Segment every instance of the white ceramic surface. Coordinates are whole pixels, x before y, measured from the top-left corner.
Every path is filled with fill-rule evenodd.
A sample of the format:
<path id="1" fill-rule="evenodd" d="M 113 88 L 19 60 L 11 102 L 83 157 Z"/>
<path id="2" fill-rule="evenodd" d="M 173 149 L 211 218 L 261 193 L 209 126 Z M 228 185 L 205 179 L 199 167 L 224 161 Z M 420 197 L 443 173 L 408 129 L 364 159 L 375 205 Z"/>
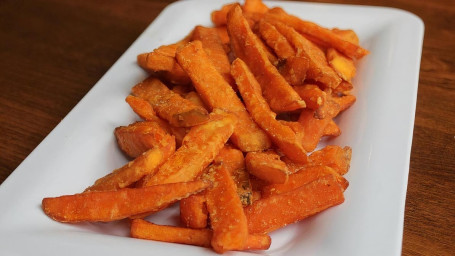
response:
<path id="1" fill-rule="evenodd" d="M 400 255 L 401 251 L 404 210 L 422 43 L 424 26 L 419 18 L 407 12 L 391 8 L 286 2 L 265 2 L 270 6 L 281 6 L 290 13 L 327 27 L 352 28 L 358 33 L 362 46 L 372 52 L 358 63 L 358 74 L 354 81 L 357 102 L 337 120 L 343 132 L 341 136 L 325 143 L 351 146 L 353 150 L 351 168 L 346 177 L 351 184 L 345 193 L 346 202 L 301 222 L 272 233 L 272 247 L 261 255 Z M 124 100 L 133 85 L 145 78 L 146 74 L 135 63 L 137 54 L 151 50 L 160 45 L 174 42 L 185 36 L 197 24 L 210 26 L 210 12 L 228 1 L 206 1 L 182 1 L 169 6 L 144 32 L 71 112 L 23 162 L 0 187 L 0 255 L 210 255 L 214 253 L 209 249 L 128 238 L 128 227 L 124 222 L 70 225 L 58 223 L 45 216 L 40 207 L 42 198 L 80 192 L 96 179 L 127 162 L 117 147 L 113 133 L 115 127 L 128 124 L 137 119 Z M 150 218 L 158 223 L 168 224 L 177 222 L 177 207 L 172 207 Z M 246 255 L 250 253 L 230 252 L 226 255 Z"/>

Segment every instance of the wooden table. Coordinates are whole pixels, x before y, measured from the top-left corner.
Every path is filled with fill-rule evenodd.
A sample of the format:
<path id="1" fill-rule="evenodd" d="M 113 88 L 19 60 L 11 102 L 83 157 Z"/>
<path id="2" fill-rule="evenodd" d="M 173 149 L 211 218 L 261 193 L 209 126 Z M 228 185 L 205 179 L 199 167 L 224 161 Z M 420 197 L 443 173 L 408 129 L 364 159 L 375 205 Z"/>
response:
<path id="1" fill-rule="evenodd" d="M 0 181 L 4 181 L 8 176 L 47 135 L 91 88 L 170 1 L 119 0 L 103 1 L 40 0 L 28 1 L 4 0 L 0 4 Z M 406 0 L 370 0 L 364 1 L 356 0 L 336 1 L 327 2 L 388 6 L 410 11 L 422 18 L 426 27 L 420 73 L 420 77 L 406 206 L 402 255 L 455 255 L 455 28 L 455 7 L 452 0 L 424 1 Z"/>

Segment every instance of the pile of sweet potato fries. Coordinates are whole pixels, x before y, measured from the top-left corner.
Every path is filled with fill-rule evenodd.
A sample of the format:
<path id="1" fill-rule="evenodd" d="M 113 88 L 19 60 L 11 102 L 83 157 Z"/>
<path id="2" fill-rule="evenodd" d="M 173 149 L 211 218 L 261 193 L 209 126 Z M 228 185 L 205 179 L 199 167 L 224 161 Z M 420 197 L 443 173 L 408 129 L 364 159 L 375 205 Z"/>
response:
<path id="1" fill-rule="evenodd" d="M 151 74 L 149 78 L 134 86 L 126 101 L 143 121 L 116 128 L 114 132 L 120 149 L 132 160 L 126 165 L 97 180 L 82 193 L 43 199 L 42 208 L 49 217 L 59 222 L 106 222 L 124 219 L 131 221 L 131 237 L 209 247 L 219 253 L 232 250 L 267 250 L 271 243 L 270 232 L 344 202 L 343 193 L 349 183 L 343 176 L 350 168 L 351 148 L 332 145 L 314 151 L 323 136 L 339 136 L 342 132 L 333 119 L 353 104 L 357 98 L 350 93 L 353 87 L 351 82 L 356 73 L 355 60 L 367 55 L 368 51 L 359 46 L 359 40 L 352 30 L 328 29 L 291 15 L 280 8 L 269 8 L 260 0 L 246 0 L 243 5 L 236 3 L 226 5 L 210 14 L 215 27 L 196 26 L 183 40 L 170 45 L 165 45 L 137 57 L 138 65 Z M 143 219 L 167 207 L 179 201 L 181 226 L 158 225 Z"/>

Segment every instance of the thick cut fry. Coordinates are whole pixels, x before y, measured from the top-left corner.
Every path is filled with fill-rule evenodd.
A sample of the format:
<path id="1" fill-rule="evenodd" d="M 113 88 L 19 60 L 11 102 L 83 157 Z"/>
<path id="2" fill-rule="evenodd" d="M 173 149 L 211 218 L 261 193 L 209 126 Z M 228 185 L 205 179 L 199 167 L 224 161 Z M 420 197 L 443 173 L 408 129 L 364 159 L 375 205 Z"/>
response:
<path id="1" fill-rule="evenodd" d="M 261 45 L 261 40 L 253 33 L 243 15 L 239 6 L 235 6 L 228 14 L 228 20 L 227 27 L 231 40 L 231 45 L 236 57 L 242 59 L 252 71 L 262 88 L 264 96 L 270 106 L 270 108 L 276 112 L 283 112 L 297 110 L 305 107 L 305 103 L 280 74 L 276 68 L 269 60 Z"/>
<path id="2" fill-rule="evenodd" d="M 168 53 L 173 50 L 175 55 L 176 45 L 172 45 L 170 46 L 163 46 L 150 53 L 144 53 L 137 56 L 138 65 L 148 72 L 155 76 L 162 78 L 167 81 L 174 84 L 189 84 L 191 81 L 187 75 L 175 60 L 175 58 L 172 54 Z M 166 49 L 159 49 L 163 47 Z"/>
<path id="3" fill-rule="evenodd" d="M 177 59 L 182 66 L 191 78 L 197 91 L 207 106 L 212 109 L 216 108 L 220 108 L 236 115 L 239 120 L 238 124 L 230 140 L 240 149 L 246 152 L 263 150 L 269 148 L 271 144 L 270 140 L 267 136 L 250 117 L 244 106 L 232 88 L 223 78 L 211 63 L 203 49 L 200 41 L 193 41 L 182 48 L 177 53 Z"/>
<path id="4" fill-rule="evenodd" d="M 326 93 L 320 89 L 317 85 L 313 84 L 306 84 L 299 86 L 295 86 L 294 88 L 303 100 L 304 99 L 307 104 L 307 108 L 315 110 L 319 108 L 320 106 L 324 105 L 326 98 Z"/>
<path id="5" fill-rule="evenodd" d="M 215 164 L 223 164 L 230 173 L 233 180 L 236 185 L 237 189 L 237 193 L 240 199 L 243 206 L 246 206 L 251 204 L 253 200 L 252 188 L 249 175 L 245 168 L 245 162 L 243 154 L 241 151 L 230 146 L 225 146 L 220 152 L 213 162 Z"/>
<path id="6" fill-rule="evenodd" d="M 327 166 L 317 165 L 306 165 L 301 168 L 296 172 L 290 175 L 288 181 L 283 184 L 271 184 L 263 187 L 261 193 L 262 197 L 268 197 L 274 195 L 280 194 L 294 190 L 311 182 L 329 175 L 334 176 L 340 186 L 345 190 L 349 185 L 348 181 L 339 174 L 333 169 Z"/>
<path id="7" fill-rule="evenodd" d="M 169 121 L 170 124 L 177 127 L 188 127 L 200 124 L 205 122 L 209 119 L 207 110 L 196 105 L 190 101 L 183 98 L 169 89 L 159 80 L 155 78 L 149 78 L 134 86 L 132 89 L 133 94 L 147 100 L 152 106 L 159 116 Z"/>
<path id="8" fill-rule="evenodd" d="M 159 185 L 143 188 L 126 188 L 113 191 L 89 192 L 52 198 L 44 198 L 42 202 L 42 207 L 46 215 L 55 220 L 61 222 L 99 221 L 104 222 L 123 219 L 133 215 L 156 211 L 161 209 L 163 205 L 168 205 L 192 194 L 197 193 L 207 188 L 210 184 L 203 181 L 194 181 L 194 182 L 171 184 Z"/>
<path id="9" fill-rule="evenodd" d="M 181 182 L 189 181 L 193 180 L 199 176 L 204 168 L 208 166 L 213 160 L 227 141 L 231 135 L 237 122 L 235 116 L 226 113 L 222 111 L 215 111 L 210 114 L 210 119 L 208 123 L 193 127 L 185 137 L 180 148 L 160 167 L 156 174 L 144 177 L 141 186 L 147 186 L 159 184 Z"/>
<path id="10" fill-rule="evenodd" d="M 305 81 L 307 72 L 309 68 L 309 59 L 305 57 L 301 56 L 291 56 L 284 60 L 284 64 L 277 67 L 280 73 L 289 84 L 293 86 L 303 85 L 304 81 Z M 302 98 L 305 102 L 306 103 L 305 99 Z"/>
<path id="11" fill-rule="evenodd" d="M 184 226 L 190 228 L 194 228 L 199 229 L 207 227 L 208 215 L 206 204 L 205 192 L 201 192 L 201 193 L 190 196 L 180 201 L 180 219 Z"/>
<path id="12" fill-rule="evenodd" d="M 326 95 L 326 99 L 323 105 L 320 106 L 315 112 L 314 117 L 320 119 L 324 119 L 324 118 L 328 119 L 332 118 L 336 116 L 340 113 L 341 109 L 341 106 L 335 101 L 333 96 L 329 93 L 327 94 Z"/>
<path id="13" fill-rule="evenodd" d="M 318 180 L 312 182 L 295 190 L 288 192 L 260 199 L 250 206 L 245 208 L 245 213 L 248 220 L 248 229 L 250 233 L 268 233 L 284 226 L 301 220 L 328 208 L 340 204 L 344 201 L 343 190 L 334 177 L 330 175 Z"/>
<path id="14" fill-rule="evenodd" d="M 169 148 L 167 157 L 172 154 L 175 149 L 175 138 L 166 132 L 158 122 L 148 121 L 141 122 L 136 122 L 127 126 L 121 126 L 116 128 L 114 132 L 118 144 L 122 151 L 126 153 L 130 157 L 134 158 L 140 155 L 144 152 L 152 148 L 158 147 L 161 148 Z"/>
<path id="15" fill-rule="evenodd" d="M 332 168 L 336 171 L 341 175 L 344 175 L 349 170 L 352 151 L 351 147 L 347 147 L 342 148 L 338 146 L 334 145 L 329 145 L 320 150 L 313 152 L 309 157 L 311 164 L 318 164 L 328 166 Z"/>
<path id="16" fill-rule="evenodd" d="M 230 73 L 230 62 L 228 57 L 226 53 L 222 42 L 215 28 L 209 28 L 201 26 L 196 26 L 193 33 L 193 40 L 197 40 L 201 41 L 204 50 L 214 66 L 217 70 L 223 77 L 231 86 L 235 86 L 234 81 Z"/>
<path id="17" fill-rule="evenodd" d="M 347 56 L 351 58 L 361 58 L 369 53 L 368 50 L 364 49 L 358 45 L 345 40 L 330 30 L 322 27 L 312 22 L 302 20 L 297 17 L 287 14 L 283 9 L 279 8 L 272 8 L 267 15 L 269 19 L 273 19 L 282 22 L 291 26 L 300 33 L 308 35 L 312 38 L 316 39 L 319 43 L 323 43 L 325 47 L 333 47 Z"/>
<path id="18" fill-rule="evenodd" d="M 237 193 L 236 186 L 229 172 L 222 163 L 221 165 L 217 165 L 211 166 L 208 173 L 209 179 L 214 185 L 206 191 L 207 207 L 209 213 L 211 226 L 213 230 L 213 236 L 211 242 L 212 247 L 216 252 L 221 253 L 231 250 L 240 250 L 246 247 L 245 246 L 247 241 L 248 233 L 247 220 L 244 213 L 243 208 Z"/>
<path id="19" fill-rule="evenodd" d="M 266 43 L 275 53 L 280 59 L 286 59 L 297 54 L 293 47 L 283 35 L 271 24 L 264 20 L 259 21 L 259 32 L 262 38 Z"/>
<path id="20" fill-rule="evenodd" d="M 229 43 L 230 45 L 230 39 L 227 30 L 226 26 L 222 25 L 224 26 L 219 26 L 214 28 L 217 32 L 223 44 L 224 50 L 225 48 L 226 53 L 228 53 L 230 52 L 230 48 Z"/>
<path id="21" fill-rule="evenodd" d="M 330 65 L 342 79 L 348 82 L 351 82 L 352 78 L 355 78 L 354 77 L 356 73 L 356 68 L 353 60 L 343 55 L 333 48 L 328 48 L 327 51 L 326 56 L 327 54 L 327 60 Z"/>
<path id="22" fill-rule="evenodd" d="M 132 95 L 128 95 L 125 100 L 130 106 L 133 111 L 141 118 L 144 120 L 155 120 L 157 117 L 155 112 L 149 102 L 141 98 Z"/>
<path id="23" fill-rule="evenodd" d="M 131 237 L 150 240 L 184 244 L 206 247 L 210 247 L 213 233 L 210 229 L 197 229 L 185 228 L 170 226 L 159 225 L 140 219 L 134 219 L 131 224 L 131 232 L 130 230 Z M 266 250 L 270 247 L 271 241 L 270 236 L 259 234 L 252 234 L 248 235 L 245 247 L 238 250 Z"/>
<path id="24" fill-rule="evenodd" d="M 322 83 L 328 87 L 333 88 L 337 87 L 340 83 L 341 79 L 330 66 L 329 66 L 324 52 L 313 43 L 300 34 L 295 30 L 291 27 L 284 24 L 280 22 L 273 22 L 278 31 L 280 31 L 297 50 L 296 56 L 303 56 L 309 59 L 309 68 L 307 73 L 307 77 L 315 80 Z"/>
<path id="25" fill-rule="evenodd" d="M 270 183 L 284 183 L 287 181 L 289 173 L 288 169 L 285 163 L 281 161 L 279 155 L 272 151 L 268 152 L 249 152 L 245 159 L 247 169 L 249 173 L 257 177 Z"/>
<path id="26" fill-rule="evenodd" d="M 237 84 L 246 106 L 253 119 L 257 122 L 259 126 L 265 130 L 272 140 L 285 155 L 297 162 L 306 162 L 307 158 L 305 150 L 303 148 L 301 140 L 298 139 L 296 133 L 289 127 L 281 123 L 275 119 L 275 114 L 270 109 L 262 95 L 260 86 L 244 62 L 240 59 L 236 59 L 233 63 L 231 69 L 232 74 Z"/>
<path id="27" fill-rule="evenodd" d="M 120 168 L 115 170 L 111 173 L 99 179 L 91 186 L 86 189 L 85 192 L 92 191 L 103 191 L 116 190 L 128 187 L 145 176 L 155 172 L 158 168 L 175 150 L 175 142 L 165 147 L 156 147 L 145 152 L 132 161 Z"/>
<path id="28" fill-rule="evenodd" d="M 358 45 L 359 43 L 359 39 L 357 35 L 353 30 L 349 29 L 342 29 L 334 28 L 333 27 L 332 32 L 336 34 L 345 40 L 354 44 Z"/>
<path id="29" fill-rule="evenodd" d="M 186 128 L 182 127 L 178 127 L 172 126 L 167 122 L 158 117 L 155 113 L 152 107 L 149 102 L 141 98 L 135 96 L 129 95 L 126 99 L 127 102 L 131 107 L 135 113 L 139 115 L 143 120 L 155 122 L 163 129 L 168 133 L 175 137 L 176 146 L 179 147 L 183 139 L 187 132 Z"/>

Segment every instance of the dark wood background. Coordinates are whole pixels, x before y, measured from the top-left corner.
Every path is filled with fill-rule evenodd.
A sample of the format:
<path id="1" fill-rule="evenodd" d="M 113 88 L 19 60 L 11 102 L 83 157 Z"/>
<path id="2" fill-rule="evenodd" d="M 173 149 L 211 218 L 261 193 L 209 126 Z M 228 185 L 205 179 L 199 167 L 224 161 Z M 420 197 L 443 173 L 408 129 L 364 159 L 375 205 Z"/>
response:
<path id="1" fill-rule="evenodd" d="M 4 181 L 8 176 L 66 115 L 134 41 L 170 1 L 154 1 L 136 0 L 132 1 L 112 0 L 107 1 L 39 0 L 33 1 L 1 0 L 0 8 L 0 184 Z M 334 0 L 325 2 L 385 6 L 394 7 L 410 11 L 422 18 L 425 24 L 425 35 L 422 57 L 406 205 L 402 255 L 455 255 L 455 5 L 453 0 L 382 0 Z"/>

